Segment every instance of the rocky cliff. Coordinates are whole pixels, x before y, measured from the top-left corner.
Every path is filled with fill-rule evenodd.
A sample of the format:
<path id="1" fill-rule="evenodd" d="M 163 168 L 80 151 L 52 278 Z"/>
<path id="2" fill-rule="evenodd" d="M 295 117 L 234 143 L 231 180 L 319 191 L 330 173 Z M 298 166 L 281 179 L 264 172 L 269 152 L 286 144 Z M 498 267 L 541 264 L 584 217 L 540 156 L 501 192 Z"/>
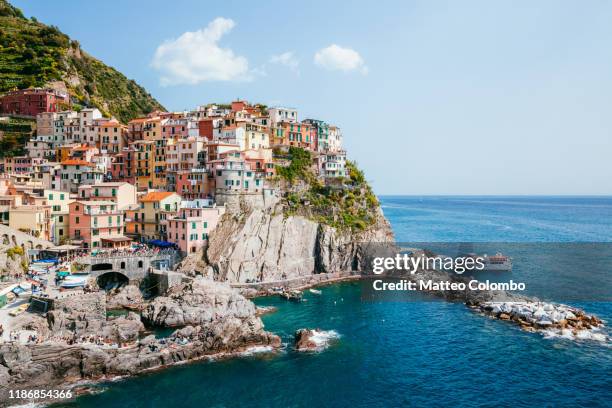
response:
<path id="1" fill-rule="evenodd" d="M 393 242 L 393 232 L 379 207 L 376 211 L 376 220 L 368 228 L 358 231 L 336 228 L 301 215 L 286 215 L 284 208 L 285 204 L 282 200 L 262 205 L 255 205 L 245 202 L 244 197 L 237 197 L 241 202 L 233 207 L 238 210 L 228 212 L 210 236 L 209 245 L 203 254 L 198 254 L 196 260 L 193 256 L 181 265 L 183 271 L 189 273 L 199 273 L 212 277 L 216 280 L 240 283 L 255 281 L 272 281 L 296 278 L 320 273 L 360 271 L 363 267 L 364 255 L 363 251 L 364 243 Z"/>

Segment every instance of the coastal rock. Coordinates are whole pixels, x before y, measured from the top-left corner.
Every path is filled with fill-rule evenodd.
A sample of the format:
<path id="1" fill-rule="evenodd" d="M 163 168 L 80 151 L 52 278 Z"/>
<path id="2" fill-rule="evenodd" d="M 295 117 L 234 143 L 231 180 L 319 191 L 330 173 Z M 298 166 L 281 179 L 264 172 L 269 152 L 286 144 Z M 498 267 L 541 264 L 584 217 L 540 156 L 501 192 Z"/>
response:
<path id="1" fill-rule="evenodd" d="M 305 329 L 301 329 L 295 332 L 295 346 L 296 350 L 301 351 L 311 351 L 316 350 L 318 346 L 312 339 L 315 333 L 315 330 Z"/>
<path id="2" fill-rule="evenodd" d="M 145 328 L 138 314 L 131 312 L 126 316 L 121 316 L 110 321 L 103 328 L 102 335 L 105 339 L 117 344 L 132 343 L 137 341 L 140 333 L 144 332 Z"/>
<path id="3" fill-rule="evenodd" d="M 123 308 L 137 310 L 140 308 L 143 303 L 143 298 L 142 294 L 140 290 L 137 286 L 133 285 L 126 285 L 117 292 L 112 294 L 107 294 L 106 309 L 118 309 Z"/>
<path id="4" fill-rule="evenodd" d="M 96 292 L 92 293 L 82 294 L 55 300 L 54 304 L 54 309 L 47 313 L 47 319 L 52 335 L 59 336 L 72 336 L 95 335 L 100 333 L 104 324 L 106 323 L 106 301 L 104 292 Z"/>
<path id="5" fill-rule="evenodd" d="M 253 320 L 254 329 L 260 324 L 254 319 L 256 310 L 254 304 L 242 296 L 227 284 L 201 278 L 198 278 L 190 282 L 181 284 L 171 290 L 167 296 L 158 297 L 152 301 L 142 313 L 143 318 L 148 324 L 163 327 L 180 327 L 188 325 L 208 325 L 212 322 L 233 318 L 248 321 Z"/>
<path id="6" fill-rule="evenodd" d="M 488 301 L 477 304 L 476 309 L 486 314 L 502 320 L 511 320 L 519 324 L 522 329 L 530 331 L 539 331 L 550 337 L 560 337 L 576 339 L 583 339 L 606 341 L 606 336 L 601 333 L 594 333 L 593 330 L 602 326 L 603 322 L 596 317 L 587 315 L 582 310 L 561 304 L 539 302 L 528 298 L 516 296 L 513 301 Z"/>
<path id="7" fill-rule="evenodd" d="M 274 313 L 279 309 L 273 306 L 259 306 L 257 307 L 256 308 L 256 313 L 258 316 L 262 316 L 268 314 Z"/>
<path id="8" fill-rule="evenodd" d="M 299 329 L 294 333 L 295 349 L 302 352 L 307 351 L 319 351 L 324 349 L 329 345 L 331 341 L 336 339 L 340 336 L 335 331 L 331 330 L 326 331 L 318 329 Z"/>
<path id="9" fill-rule="evenodd" d="M 264 330 L 253 303 L 244 298 L 227 284 L 199 279 L 172 288 L 168 297 L 157 298 L 144 312 L 148 322 L 168 326 L 178 323 L 185 326 L 163 341 L 150 336 L 138 341 L 144 327 L 137 314 L 133 313 L 106 321 L 99 309 L 104 303 L 105 293 L 80 295 L 58 303 L 59 309 L 51 311 L 49 325 L 55 330 L 54 334 L 61 333 L 77 340 L 73 345 L 62 341 L 51 341 L 38 345 L 20 345 L 9 343 L 0 345 L 0 401 L 7 401 L 9 389 L 21 388 L 58 387 L 86 379 L 96 379 L 105 376 L 136 375 L 147 369 L 188 361 L 208 355 L 238 353 L 253 347 L 279 348 L 281 344 L 280 338 Z M 115 344 L 97 344 L 94 340 L 101 336 Z M 86 335 L 94 325 L 99 328 L 92 336 Z"/>

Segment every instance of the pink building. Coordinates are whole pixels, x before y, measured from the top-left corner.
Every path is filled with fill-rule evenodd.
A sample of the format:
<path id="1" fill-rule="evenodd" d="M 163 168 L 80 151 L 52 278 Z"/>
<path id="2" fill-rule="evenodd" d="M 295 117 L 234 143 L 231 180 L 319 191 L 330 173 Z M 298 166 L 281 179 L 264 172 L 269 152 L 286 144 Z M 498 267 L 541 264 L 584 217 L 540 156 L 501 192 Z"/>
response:
<path id="1" fill-rule="evenodd" d="M 112 201 L 97 201 L 83 200 L 81 201 L 75 201 L 69 204 L 69 237 L 73 243 L 80 244 L 85 248 L 99 248 L 109 246 L 107 243 L 122 242 L 128 242 L 131 240 L 123 236 L 124 230 L 124 226 L 123 213 L 117 209 L 117 204 Z"/>
<path id="2" fill-rule="evenodd" d="M 225 207 L 210 207 L 212 200 L 200 199 L 202 200 L 186 201 L 182 202 L 177 216 L 167 221 L 167 231 L 168 241 L 175 243 L 184 253 L 192 253 L 204 247 L 208 240 L 208 235 L 216 226 L 225 211 Z"/>
<path id="3" fill-rule="evenodd" d="M 206 169 L 198 168 L 193 168 L 190 170 L 181 170 L 176 172 L 175 180 L 176 182 L 176 192 L 182 196 L 185 200 L 191 200 L 209 197 L 214 191 L 213 181 L 209 177 L 208 171 Z"/>
<path id="4" fill-rule="evenodd" d="M 37 157 L 33 158 L 26 156 L 17 156 L 13 157 L 6 157 L 4 161 L 4 172 L 8 173 L 23 174 L 32 172 L 34 166 L 39 165 L 43 162 L 43 158 Z"/>
<path id="5" fill-rule="evenodd" d="M 162 122 L 162 134 L 164 139 L 175 139 L 186 138 L 188 135 L 188 120 L 182 118 L 180 119 L 168 119 Z"/>

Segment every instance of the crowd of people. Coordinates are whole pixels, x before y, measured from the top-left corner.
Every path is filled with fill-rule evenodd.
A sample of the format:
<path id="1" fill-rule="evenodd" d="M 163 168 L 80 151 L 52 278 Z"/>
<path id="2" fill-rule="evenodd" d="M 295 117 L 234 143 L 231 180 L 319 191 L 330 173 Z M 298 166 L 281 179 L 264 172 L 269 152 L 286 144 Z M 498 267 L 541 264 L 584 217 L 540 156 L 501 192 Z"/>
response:
<path id="1" fill-rule="evenodd" d="M 118 248 L 106 250 L 101 250 L 96 252 L 92 252 L 91 257 L 100 258 L 132 257 L 135 256 L 146 256 L 169 255 L 176 253 L 177 249 L 173 247 L 169 248 L 151 247 L 145 244 L 139 244 L 126 248 Z"/>

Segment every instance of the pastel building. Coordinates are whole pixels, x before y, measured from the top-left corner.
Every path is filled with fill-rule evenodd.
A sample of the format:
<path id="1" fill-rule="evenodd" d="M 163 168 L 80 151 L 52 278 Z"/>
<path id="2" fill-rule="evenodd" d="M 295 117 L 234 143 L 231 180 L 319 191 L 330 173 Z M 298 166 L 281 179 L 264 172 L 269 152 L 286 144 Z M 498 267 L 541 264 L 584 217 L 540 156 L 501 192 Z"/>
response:
<path id="1" fill-rule="evenodd" d="M 57 245 L 61 244 L 68 238 L 69 216 L 69 204 L 74 201 L 69 192 L 54 190 L 44 190 L 44 196 L 47 200 L 47 204 L 51 207 L 51 211 L 50 215 L 51 219 L 50 232 L 50 240 Z"/>
<path id="2" fill-rule="evenodd" d="M 18 115 L 30 116 L 34 117 L 43 112 L 57 112 L 70 105 L 70 100 L 67 93 L 51 89 L 31 88 L 21 90 L 11 91 L 0 97 L 0 113 Z"/>
<path id="3" fill-rule="evenodd" d="M 180 194 L 185 199 L 190 200 L 209 197 L 213 193 L 212 188 L 212 183 L 210 179 L 208 170 L 204 168 L 193 168 L 189 170 L 180 170 L 175 173 L 176 187 L 175 185 L 176 192 Z"/>
<path id="4" fill-rule="evenodd" d="M 138 199 L 139 204 L 139 208 L 133 207 L 126 211 L 127 227 L 127 233 L 146 241 L 166 238 L 162 234 L 161 222 L 166 218 L 168 214 L 177 212 L 182 198 L 177 194 L 173 192 L 149 192 Z"/>
<path id="5" fill-rule="evenodd" d="M 101 170 L 93 163 L 79 159 L 71 159 L 61 162 L 61 177 L 60 188 L 61 190 L 76 193 L 80 184 L 96 184 L 102 182 L 105 172 Z"/>
<path id="6" fill-rule="evenodd" d="M 123 212 L 118 209 L 116 203 L 112 201 L 77 200 L 69 204 L 69 236 L 71 241 L 75 244 L 79 244 L 85 248 L 98 248 L 112 246 L 108 244 L 120 240 L 128 239 L 123 236 L 124 232 L 124 225 Z"/>
<path id="7" fill-rule="evenodd" d="M 177 215 L 167 220 L 167 231 L 168 241 L 175 243 L 183 253 L 193 253 L 204 247 L 208 241 L 209 234 L 215 228 L 225 211 L 224 207 L 211 206 L 211 200 L 195 200 L 193 201 L 183 201 Z"/>
<path id="8" fill-rule="evenodd" d="M 137 197 L 136 188 L 134 185 L 124 182 L 104 182 L 91 185 L 83 185 L 78 188 L 78 197 L 82 200 L 111 201 L 117 204 L 117 207 L 120 211 L 126 209 L 137 203 Z"/>
<path id="9" fill-rule="evenodd" d="M 245 143 L 245 149 L 253 149 L 270 148 L 270 131 L 269 127 L 252 123 L 246 123 L 243 125 L 245 128 L 245 134 L 246 138 Z"/>
<path id="10" fill-rule="evenodd" d="M 264 179 L 261 174 L 252 170 L 247 163 L 242 152 L 234 151 L 223 154 L 221 159 L 210 162 L 215 178 L 215 182 L 216 192 L 250 193 L 262 191 L 264 186 Z"/>
<path id="11" fill-rule="evenodd" d="M 47 205 L 23 205 L 9 209 L 9 227 L 29 234 L 45 240 L 50 240 L 51 234 L 51 220 L 50 216 L 51 212 L 51 207 Z"/>
<path id="12" fill-rule="evenodd" d="M 293 108 L 279 107 L 268 108 L 271 123 L 276 124 L 280 122 L 297 123 L 298 119 L 298 114 L 297 110 Z"/>

